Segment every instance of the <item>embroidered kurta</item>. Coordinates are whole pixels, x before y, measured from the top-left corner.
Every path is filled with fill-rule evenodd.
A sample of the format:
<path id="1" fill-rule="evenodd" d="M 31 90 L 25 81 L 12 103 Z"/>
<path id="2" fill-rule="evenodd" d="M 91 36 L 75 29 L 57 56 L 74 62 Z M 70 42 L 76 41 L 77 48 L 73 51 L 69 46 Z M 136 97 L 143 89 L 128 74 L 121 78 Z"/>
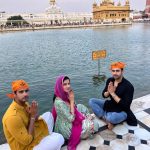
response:
<path id="1" fill-rule="evenodd" d="M 55 124 L 55 132 L 59 133 L 63 135 L 65 139 L 69 139 L 70 135 L 71 135 L 72 123 L 74 121 L 75 117 L 74 115 L 70 113 L 70 106 L 66 103 L 60 99 L 58 98 L 56 98 L 54 103 L 56 110 L 57 114 L 57 118 Z M 82 123 L 82 128 L 81 137 L 82 139 L 86 138 L 93 133 L 95 129 L 98 130 L 98 123 L 94 122 L 91 118 L 90 114 L 87 108 L 83 105 L 79 104 L 77 107 L 78 111 L 79 111 L 85 115 L 85 118 Z M 95 127 L 94 129 L 94 126 L 97 126 L 97 128 Z"/>

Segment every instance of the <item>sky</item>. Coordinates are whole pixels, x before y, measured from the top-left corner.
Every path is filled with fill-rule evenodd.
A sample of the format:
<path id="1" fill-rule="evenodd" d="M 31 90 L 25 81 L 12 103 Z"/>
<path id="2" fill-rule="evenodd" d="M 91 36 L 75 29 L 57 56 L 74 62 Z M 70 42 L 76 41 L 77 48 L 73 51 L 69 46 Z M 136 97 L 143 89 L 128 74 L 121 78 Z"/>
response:
<path id="1" fill-rule="evenodd" d="M 25 12 L 36 13 L 40 13 L 45 12 L 45 10 L 48 6 L 49 8 L 49 0 L 0 0 L 0 12 L 3 11 L 10 13 L 17 13 L 21 12 L 21 13 Z M 63 12 L 92 12 L 92 5 L 94 1 L 94 0 L 56 0 L 57 5 L 60 7 Z M 131 9 L 136 10 L 145 10 L 146 0 L 130 0 L 130 3 Z M 121 2 L 123 5 L 125 2 L 125 0 L 120 0 Z M 96 2 L 100 3 L 101 0 L 95 0 Z M 113 0 L 117 3 L 119 0 Z"/>

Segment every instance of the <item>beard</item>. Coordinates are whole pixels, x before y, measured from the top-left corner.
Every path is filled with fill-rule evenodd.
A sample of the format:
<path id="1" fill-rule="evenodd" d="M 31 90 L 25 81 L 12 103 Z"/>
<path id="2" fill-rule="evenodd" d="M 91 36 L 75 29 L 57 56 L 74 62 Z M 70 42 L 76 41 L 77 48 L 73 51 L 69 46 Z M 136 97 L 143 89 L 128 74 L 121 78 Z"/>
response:
<path id="1" fill-rule="evenodd" d="M 117 80 L 121 78 L 122 76 L 117 75 L 113 75 L 114 79 L 118 79 Z"/>
<path id="2" fill-rule="evenodd" d="M 29 96 L 26 96 L 23 98 L 22 99 L 23 102 L 27 102 L 29 100 Z"/>

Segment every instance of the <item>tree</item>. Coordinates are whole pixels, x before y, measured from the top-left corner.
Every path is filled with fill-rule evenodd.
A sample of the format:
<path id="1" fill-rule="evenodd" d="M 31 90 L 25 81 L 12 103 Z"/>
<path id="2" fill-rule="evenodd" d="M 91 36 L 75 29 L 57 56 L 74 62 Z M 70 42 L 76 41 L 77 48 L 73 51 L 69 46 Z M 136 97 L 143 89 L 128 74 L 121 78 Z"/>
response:
<path id="1" fill-rule="evenodd" d="M 19 16 L 12 16 L 7 19 L 6 25 L 18 26 L 25 25 L 29 25 L 29 23 L 25 20 L 21 17 L 23 16 L 17 15 Z"/>

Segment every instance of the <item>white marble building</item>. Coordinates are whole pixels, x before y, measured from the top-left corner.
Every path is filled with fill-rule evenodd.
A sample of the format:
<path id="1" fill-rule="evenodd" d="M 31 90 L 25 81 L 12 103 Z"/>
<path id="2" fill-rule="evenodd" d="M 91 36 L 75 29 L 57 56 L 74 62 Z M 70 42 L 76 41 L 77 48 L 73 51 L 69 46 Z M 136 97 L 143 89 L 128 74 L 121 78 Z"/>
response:
<path id="1" fill-rule="evenodd" d="M 45 12 L 36 14 L 37 13 L 14 13 L 0 12 L 0 25 L 2 24 L 6 24 L 8 18 L 12 16 L 16 16 L 21 15 L 25 20 L 31 24 L 49 24 L 66 23 L 79 22 L 83 22 L 87 21 L 87 22 L 92 20 L 92 13 L 80 12 L 72 12 L 64 13 L 56 4 L 55 0 L 48 0 L 50 1 L 50 5 L 49 7 L 45 9 Z"/>

